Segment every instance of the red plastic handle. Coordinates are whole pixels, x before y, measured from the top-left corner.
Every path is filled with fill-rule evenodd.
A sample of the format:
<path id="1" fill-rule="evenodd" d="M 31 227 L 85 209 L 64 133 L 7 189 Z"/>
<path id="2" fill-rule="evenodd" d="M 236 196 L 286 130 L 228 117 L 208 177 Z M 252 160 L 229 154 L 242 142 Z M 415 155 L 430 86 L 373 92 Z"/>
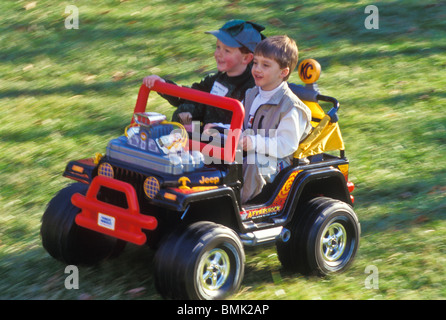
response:
<path id="1" fill-rule="evenodd" d="M 175 96 L 184 99 L 228 110 L 232 112 L 232 117 L 228 133 L 225 147 L 222 148 L 217 146 L 200 142 L 198 147 L 199 151 L 203 151 L 204 147 L 207 154 L 215 158 L 229 162 L 235 161 L 235 155 L 243 124 L 245 111 L 243 106 L 238 100 L 226 97 L 217 96 L 209 93 L 193 89 L 162 82 L 156 81 L 152 89 L 153 90 L 166 95 Z M 145 112 L 149 94 L 151 90 L 143 84 L 140 88 L 134 111 L 134 113 L 138 113 Z M 197 146 L 192 140 L 190 149 L 197 150 Z"/>

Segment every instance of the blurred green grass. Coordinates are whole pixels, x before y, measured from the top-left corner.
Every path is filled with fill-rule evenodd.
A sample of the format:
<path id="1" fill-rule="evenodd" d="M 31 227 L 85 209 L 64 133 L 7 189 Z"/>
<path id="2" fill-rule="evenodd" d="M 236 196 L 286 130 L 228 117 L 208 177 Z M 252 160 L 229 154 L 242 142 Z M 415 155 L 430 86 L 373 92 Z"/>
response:
<path id="1" fill-rule="evenodd" d="M 298 42 L 301 58 L 315 58 L 323 65 L 319 86 L 324 94 L 335 96 L 341 102 L 340 123 L 350 161 L 350 179 L 355 182 L 356 211 L 362 224 L 362 235 L 358 257 L 351 269 L 344 274 L 321 279 L 287 274 L 281 270 L 274 248 L 247 249 L 246 274 L 241 292 L 232 299 L 446 299 L 446 199 L 446 118 L 444 114 L 446 78 L 446 3 L 442 1 L 374 1 L 379 10 L 379 30 L 367 30 L 364 25 L 366 1 L 221 1 L 129 1 L 109 0 L 97 2 L 85 1 L 7 1 L 0 4 L 0 171 L 1 177 L 0 212 L 0 299 L 161 299 L 154 288 L 151 270 L 152 251 L 144 247 L 129 246 L 122 256 L 93 268 L 80 268 L 79 290 L 68 290 L 64 288 L 65 266 L 53 260 L 42 248 L 39 235 L 40 219 L 46 205 L 55 193 L 70 182 L 61 176 L 67 161 L 91 156 L 96 152 L 104 152 L 107 141 L 121 134 L 130 119 L 139 86 L 144 76 L 155 73 L 183 84 L 190 84 L 214 69 L 213 50 L 215 39 L 203 32 L 219 28 L 227 19 L 238 18 L 255 21 L 266 26 L 266 35 L 287 34 Z M 64 29 L 65 6 L 75 4 L 79 9 L 79 29 Z M 367 289 L 365 268 L 372 265 L 379 269 L 379 289 Z M 149 102 L 152 109 L 170 115 L 174 109 L 153 93 Z M 293 74 L 290 81 L 299 83 L 297 74 Z"/>

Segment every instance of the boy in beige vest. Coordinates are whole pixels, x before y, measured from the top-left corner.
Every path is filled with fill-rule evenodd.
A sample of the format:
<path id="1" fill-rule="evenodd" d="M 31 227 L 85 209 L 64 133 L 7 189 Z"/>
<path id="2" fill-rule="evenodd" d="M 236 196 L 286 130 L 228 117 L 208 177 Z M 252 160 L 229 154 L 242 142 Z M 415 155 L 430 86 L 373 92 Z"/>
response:
<path id="1" fill-rule="evenodd" d="M 295 41 L 286 36 L 272 36 L 261 41 L 257 46 L 254 53 L 252 72 L 256 86 L 251 89 L 247 90 L 244 102 L 245 110 L 244 132 L 241 142 L 242 149 L 247 152 L 247 156 L 244 160 L 243 167 L 244 183 L 241 192 L 241 199 L 243 205 L 260 193 L 265 184 L 272 181 L 278 172 L 292 163 L 292 155 L 298 148 L 299 142 L 311 131 L 311 110 L 290 90 L 286 81 L 298 63 L 298 49 Z"/>

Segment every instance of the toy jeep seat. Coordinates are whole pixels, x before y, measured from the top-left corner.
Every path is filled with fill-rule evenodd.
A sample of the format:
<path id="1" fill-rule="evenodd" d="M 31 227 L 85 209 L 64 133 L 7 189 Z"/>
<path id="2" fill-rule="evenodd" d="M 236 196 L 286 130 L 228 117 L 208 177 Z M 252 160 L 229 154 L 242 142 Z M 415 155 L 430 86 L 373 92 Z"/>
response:
<path id="1" fill-rule="evenodd" d="M 310 133 L 300 144 L 298 149 L 294 154 L 294 159 L 300 159 L 325 152 L 339 150 L 343 152 L 345 148 L 338 123 L 337 112 L 339 108 L 339 102 L 334 98 L 326 96 L 320 94 L 316 82 L 319 78 L 321 70 L 320 64 L 315 59 L 305 59 L 300 64 L 298 68 L 299 75 L 302 81 L 306 84 L 305 86 L 293 84 L 289 84 L 290 89 L 310 108 L 312 115 L 312 123 L 313 129 Z M 319 101 L 329 102 L 333 104 L 333 108 L 326 114 L 319 104 Z"/>

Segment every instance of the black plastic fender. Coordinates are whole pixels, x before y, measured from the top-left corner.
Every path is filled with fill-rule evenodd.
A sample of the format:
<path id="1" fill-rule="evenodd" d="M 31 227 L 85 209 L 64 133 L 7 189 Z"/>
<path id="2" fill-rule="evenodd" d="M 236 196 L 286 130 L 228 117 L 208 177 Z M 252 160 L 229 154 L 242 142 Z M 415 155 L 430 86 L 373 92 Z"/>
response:
<path id="1" fill-rule="evenodd" d="M 328 167 L 314 169 L 305 170 L 298 174 L 293 184 L 286 203 L 281 215 L 276 221 L 280 221 L 283 226 L 290 221 L 295 213 L 299 211 L 299 204 L 307 201 L 313 197 L 321 195 L 342 201 L 352 206 L 353 206 L 344 176 L 339 169 L 332 166 Z"/>

